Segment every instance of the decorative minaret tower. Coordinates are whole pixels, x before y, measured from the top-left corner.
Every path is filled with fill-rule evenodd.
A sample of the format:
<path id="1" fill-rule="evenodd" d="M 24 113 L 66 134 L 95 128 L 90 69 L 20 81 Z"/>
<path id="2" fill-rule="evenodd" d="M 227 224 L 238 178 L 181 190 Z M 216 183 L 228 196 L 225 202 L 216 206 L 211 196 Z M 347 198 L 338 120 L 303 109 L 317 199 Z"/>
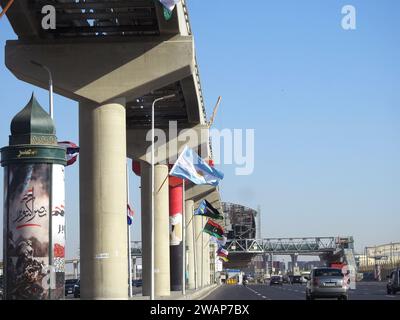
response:
<path id="1" fill-rule="evenodd" d="M 8 146 L 1 149 L 1 165 L 4 169 L 4 233 L 3 249 L 5 281 L 5 299 L 64 299 L 65 263 L 65 228 L 64 205 L 65 198 L 64 175 L 64 168 L 66 164 L 66 152 L 64 148 L 58 146 L 54 122 L 33 96 L 24 109 L 15 116 L 11 123 L 11 133 Z"/>

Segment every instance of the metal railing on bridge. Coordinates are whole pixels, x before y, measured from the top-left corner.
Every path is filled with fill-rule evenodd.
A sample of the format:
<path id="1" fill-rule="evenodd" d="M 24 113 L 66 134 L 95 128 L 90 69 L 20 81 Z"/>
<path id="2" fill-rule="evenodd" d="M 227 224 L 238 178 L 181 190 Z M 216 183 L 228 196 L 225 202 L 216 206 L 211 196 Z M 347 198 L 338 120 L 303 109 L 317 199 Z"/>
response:
<path id="1" fill-rule="evenodd" d="M 341 246 L 336 237 L 309 237 L 307 238 L 272 238 L 256 240 L 258 239 L 240 239 L 232 240 L 227 242 L 227 250 L 231 253 L 243 253 L 245 252 L 250 253 L 283 254 L 305 254 L 310 255 L 314 254 L 317 255 L 322 253 L 331 252 L 333 253 L 342 249 Z"/>

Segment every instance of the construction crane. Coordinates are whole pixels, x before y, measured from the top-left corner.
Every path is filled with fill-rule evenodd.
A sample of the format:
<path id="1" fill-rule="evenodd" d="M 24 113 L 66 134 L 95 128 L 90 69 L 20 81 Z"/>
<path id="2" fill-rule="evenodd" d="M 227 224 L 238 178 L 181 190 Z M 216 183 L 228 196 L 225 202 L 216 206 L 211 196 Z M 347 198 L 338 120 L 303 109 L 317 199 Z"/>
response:
<path id="1" fill-rule="evenodd" d="M 214 108 L 213 113 L 207 125 L 208 125 L 209 129 L 212 126 L 215 120 L 216 114 L 217 112 L 222 99 L 221 96 L 219 96 L 216 104 Z"/>

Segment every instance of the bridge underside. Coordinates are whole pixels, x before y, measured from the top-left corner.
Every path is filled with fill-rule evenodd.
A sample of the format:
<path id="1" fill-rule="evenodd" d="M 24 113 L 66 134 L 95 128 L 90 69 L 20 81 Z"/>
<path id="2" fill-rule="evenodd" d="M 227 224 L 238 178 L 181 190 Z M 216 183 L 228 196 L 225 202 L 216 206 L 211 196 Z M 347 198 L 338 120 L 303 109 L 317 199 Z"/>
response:
<path id="1" fill-rule="evenodd" d="M 151 107 L 156 98 L 174 94 L 174 98 L 158 102 L 155 108 L 155 129 L 168 129 L 169 121 L 176 121 L 178 129 L 193 129 L 198 132 L 206 127 L 206 114 L 195 52 L 195 48 L 185 1 L 180 1 L 169 20 L 165 19 L 162 5 L 156 0 L 88 0 L 84 1 L 68 0 L 18 0 L 7 10 L 7 17 L 18 39 L 7 41 L 5 51 L 5 62 L 8 69 L 19 79 L 44 89 L 48 89 L 48 74 L 32 60 L 52 70 L 54 92 L 79 102 L 80 154 L 80 211 L 82 274 L 82 296 L 86 298 L 124 298 L 127 294 L 127 257 L 117 254 L 106 260 L 93 259 L 98 253 L 111 252 L 126 252 L 126 218 L 120 215 L 126 208 L 126 157 L 141 161 L 147 178 L 141 177 L 142 217 L 150 215 L 150 185 L 147 153 L 150 139 L 145 138 L 151 126 Z M 169 223 L 168 183 L 164 183 L 168 174 L 168 165 L 156 158 L 155 184 L 160 183 L 155 202 L 156 213 L 160 213 L 165 220 L 155 218 L 155 268 L 159 270 L 155 276 L 156 295 L 168 295 L 170 286 L 169 276 L 170 266 L 166 253 L 169 249 L 169 229 L 164 227 Z M 206 188 L 188 185 L 186 197 L 195 209 L 202 198 L 207 198 L 216 208 L 221 209 L 219 190 L 214 187 Z M 42 7 L 50 4 L 56 8 L 56 28 L 51 30 L 42 29 Z M 150 270 L 149 250 L 151 243 L 147 237 L 149 224 L 142 226 L 144 270 Z M 191 148 L 202 148 L 201 157 L 206 158 L 210 155 L 208 135 L 196 143 L 188 144 Z M 146 287 L 150 288 L 149 271 L 143 282 Z M 9 0 L 0 0 L 3 9 Z M 209 276 L 205 275 L 204 285 L 208 284 Z M 156 156 L 161 148 L 156 146 Z"/>
<path id="2" fill-rule="evenodd" d="M 240 268 L 238 269 L 246 268 L 250 263 L 254 257 L 255 257 L 260 254 L 258 253 L 230 253 L 228 257 L 229 261 L 228 262 L 224 262 L 224 268 L 231 269 L 235 269 Z"/>

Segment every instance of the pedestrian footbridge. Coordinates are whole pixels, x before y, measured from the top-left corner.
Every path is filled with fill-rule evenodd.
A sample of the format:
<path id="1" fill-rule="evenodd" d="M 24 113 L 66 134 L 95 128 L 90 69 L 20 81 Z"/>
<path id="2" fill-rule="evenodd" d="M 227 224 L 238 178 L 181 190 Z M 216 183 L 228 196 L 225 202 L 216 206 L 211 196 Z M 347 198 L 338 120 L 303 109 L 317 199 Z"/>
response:
<path id="1" fill-rule="evenodd" d="M 318 256 L 323 260 L 328 262 L 333 261 L 345 260 L 352 264 L 354 260 L 350 256 L 354 257 L 353 248 L 353 241 L 352 237 L 304 237 L 300 238 L 277 238 L 255 239 L 236 239 L 228 241 L 226 246 L 229 253 L 229 262 L 226 267 L 244 267 L 248 265 L 253 257 L 261 254 L 272 255 L 290 255 L 295 264 L 298 255 Z"/>

